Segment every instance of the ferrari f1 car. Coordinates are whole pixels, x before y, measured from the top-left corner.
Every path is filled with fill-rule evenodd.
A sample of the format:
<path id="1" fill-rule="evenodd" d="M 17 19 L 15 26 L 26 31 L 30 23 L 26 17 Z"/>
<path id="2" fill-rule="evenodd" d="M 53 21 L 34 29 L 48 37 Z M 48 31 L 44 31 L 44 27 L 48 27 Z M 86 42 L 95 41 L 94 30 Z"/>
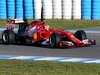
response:
<path id="1" fill-rule="evenodd" d="M 36 43 L 44 45 L 49 45 L 54 48 L 62 47 L 65 46 L 69 47 L 74 46 L 82 46 L 95 45 L 96 43 L 96 41 L 92 39 L 87 39 L 87 35 L 86 35 L 85 31 L 81 30 L 79 30 L 74 33 L 71 32 L 67 30 L 63 30 L 59 28 L 58 29 L 50 28 L 49 25 L 46 25 L 43 20 L 38 21 L 34 21 L 28 24 L 27 20 L 23 19 L 14 19 L 10 20 L 9 21 L 7 20 L 6 26 L 6 30 L 3 31 L 2 35 L 2 39 L 4 44 L 12 44 L 16 41 L 22 43 L 24 43 L 25 45 L 26 41 L 29 41 L 33 43 Z M 17 24 L 19 24 L 19 27 L 17 32 L 14 31 L 14 26 Z"/>
<path id="2" fill-rule="evenodd" d="M 67 30 L 62 30 L 62 29 L 58 27 L 58 29 L 50 28 L 49 25 L 46 25 L 43 20 L 43 6 L 41 9 L 41 19 L 38 21 L 34 21 L 30 23 L 28 23 L 26 19 L 17 19 L 7 20 L 6 26 L 6 30 L 3 31 L 2 36 L 2 40 L 4 44 L 12 44 L 17 41 L 18 42 L 23 43 L 21 44 L 25 44 L 27 42 L 25 41 L 30 41 L 32 43 L 40 44 L 45 45 L 49 45 L 54 48 L 62 47 L 65 46 L 69 47 L 74 46 L 82 46 L 95 45 L 96 43 L 96 41 L 92 39 L 87 39 L 87 37 L 86 33 L 82 30 L 79 30 L 75 32 L 77 33 L 73 33 Z M 14 31 L 14 26 L 16 25 L 19 24 L 19 27 L 17 32 Z"/>

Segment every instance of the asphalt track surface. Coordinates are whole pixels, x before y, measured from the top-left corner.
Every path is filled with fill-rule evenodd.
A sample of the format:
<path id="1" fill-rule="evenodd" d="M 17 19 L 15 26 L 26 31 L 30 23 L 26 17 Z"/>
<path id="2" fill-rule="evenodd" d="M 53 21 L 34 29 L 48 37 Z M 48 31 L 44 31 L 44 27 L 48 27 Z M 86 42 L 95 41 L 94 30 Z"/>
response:
<path id="1" fill-rule="evenodd" d="M 97 45 L 94 45 L 86 47 L 80 47 L 66 48 L 61 48 L 55 49 L 51 48 L 48 46 L 37 46 L 30 44 L 23 45 L 19 44 L 8 45 L 4 45 L 2 42 L 1 37 L 0 38 L 0 55 L 8 55 L 23 56 L 38 56 L 53 57 L 65 57 L 80 58 L 93 58 L 100 59 L 100 32 L 96 31 L 96 33 L 91 31 L 91 34 L 90 31 L 88 34 L 87 32 L 87 37 L 91 39 L 95 39 L 97 41 Z M 0 33 L 0 37 L 2 33 L 2 32 L 1 30 Z"/>

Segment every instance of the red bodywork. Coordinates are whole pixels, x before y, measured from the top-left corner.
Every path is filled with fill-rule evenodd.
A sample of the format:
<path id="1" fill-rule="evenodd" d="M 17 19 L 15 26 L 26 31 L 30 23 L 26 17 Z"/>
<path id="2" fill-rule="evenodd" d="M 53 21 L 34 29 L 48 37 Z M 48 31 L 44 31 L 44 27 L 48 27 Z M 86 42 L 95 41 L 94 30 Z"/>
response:
<path id="1" fill-rule="evenodd" d="M 44 22 L 38 21 L 32 21 L 34 22 L 30 23 L 31 24 L 27 27 L 26 28 L 25 38 L 29 40 L 38 41 L 38 40 L 42 40 L 49 39 L 51 33 L 55 32 L 56 33 L 60 34 L 60 36 L 67 36 L 69 40 L 72 40 L 77 46 L 81 43 L 83 42 L 81 41 L 75 37 L 73 33 L 69 31 L 63 30 L 59 28 L 57 29 L 49 28 L 49 30 L 45 29 L 45 27 L 43 26 L 45 26 Z M 64 43 L 66 45 L 70 44 L 67 42 L 61 42 L 61 47 Z M 37 38 L 34 38 L 34 34 L 36 33 Z M 31 31 L 32 27 L 34 30 Z M 36 27 L 36 29 L 33 28 Z"/>

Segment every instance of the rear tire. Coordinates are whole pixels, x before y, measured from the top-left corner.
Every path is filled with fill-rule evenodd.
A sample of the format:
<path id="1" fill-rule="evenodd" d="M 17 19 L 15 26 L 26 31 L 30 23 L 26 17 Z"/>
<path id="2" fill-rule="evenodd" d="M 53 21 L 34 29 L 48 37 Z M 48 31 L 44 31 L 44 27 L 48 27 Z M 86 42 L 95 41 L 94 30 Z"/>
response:
<path id="1" fill-rule="evenodd" d="M 87 39 L 87 35 L 86 35 L 85 31 L 81 30 L 78 30 L 77 32 L 76 30 L 75 37 L 79 39 L 79 40 L 83 40 Z"/>
<path id="2" fill-rule="evenodd" d="M 15 40 L 15 35 L 13 31 L 11 30 L 5 30 L 4 32 L 3 30 L 2 36 L 2 40 L 4 44 L 12 44 Z"/>
<path id="3" fill-rule="evenodd" d="M 59 34 L 57 33 L 52 33 L 50 36 L 49 40 L 50 44 L 51 47 L 56 48 L 60 47 L 61 38 Z"/>

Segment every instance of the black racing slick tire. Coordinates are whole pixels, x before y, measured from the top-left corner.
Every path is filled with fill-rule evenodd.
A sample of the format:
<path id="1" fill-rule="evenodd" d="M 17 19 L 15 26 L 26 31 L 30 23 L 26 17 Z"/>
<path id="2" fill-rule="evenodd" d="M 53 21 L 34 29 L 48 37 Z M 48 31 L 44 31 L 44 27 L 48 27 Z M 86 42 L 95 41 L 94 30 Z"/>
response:
<path id="1" fill-rule="evenodd" d="M 11 30 L 5 30 L 4 32 L 3 30 L 2 36 L 2 40 L 4 44 L 12 44 L 15 40 L 15 35 L 13 31 Z"/>
<path id="2" fill-rule="evenodd" d="M 78 30 L 77 32 L 76 30 L 75 37 L 78 38 L 79 40 L 83 40 L 87 39 L 87 36 L 84 30 Z"/>
<path id="3" fill-rule="evenodd" d="M 59 34 L 57 33 L 52 33 L 50 36 L 49 40 L 50 44 L 50 45 L 52 48 L 56 48 L 60 47 L 61 38 Z"/>

